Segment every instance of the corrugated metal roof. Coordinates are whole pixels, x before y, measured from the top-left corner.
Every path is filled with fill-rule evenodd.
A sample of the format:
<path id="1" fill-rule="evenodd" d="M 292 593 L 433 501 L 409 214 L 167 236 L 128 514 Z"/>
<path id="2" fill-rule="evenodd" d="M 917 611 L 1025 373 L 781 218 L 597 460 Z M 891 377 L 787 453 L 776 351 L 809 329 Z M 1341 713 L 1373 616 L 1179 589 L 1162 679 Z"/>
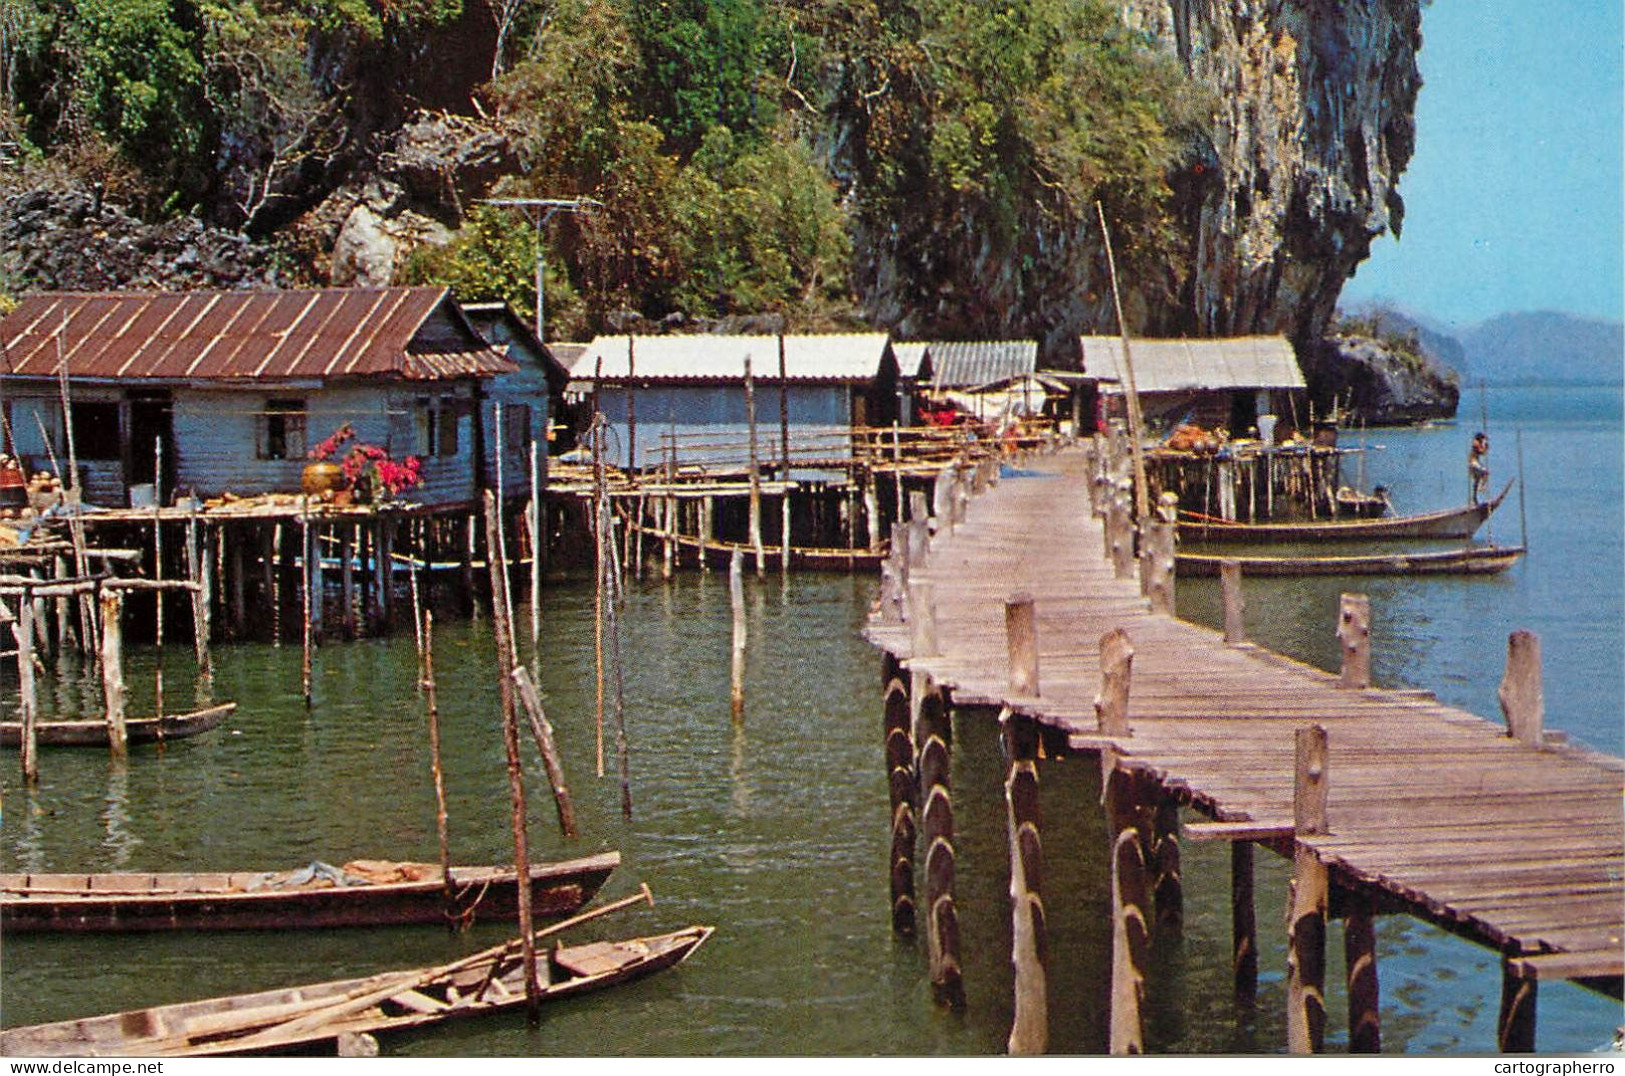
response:
<path id="1" fill-rule="evenodd" d="M 926 345 L 932 364 L 932 383 L 934 388 L 977 388 L 1031 375 L 1036 369 L 1038 346 L 1036 341 L 965 341 L 933 342 Z"/>
<path id="2" fill-rule="evenodd" d="M 742 381 L 744 359 L 750 357 L 755 378 L 776 381 L 779 367 L 779 337 L 771 335 L 697 335 L 639 336 L 631 339 L 631 361 L 638 381 Z M 790 335 L 784 337 L 786 376 L 789 381 L 866 382 L 876 377 L 890 344 L 885 333 Z M 571 368 L 575 379 L 591 379 L 596 375 L 604 381 L 624 381 L 630 377 L 628 336 L 597 336 Z"/>
<path id="3" fill-rule="evenodd" d="M 1209 389 L 1302 389 L 1306 385 L 1289 341 L 1283 336 L 1251 336 L 1247 337 L 1167 340 L 1133 339 L 1130 344 L 1137 390 L 1141 393 Z M 1088 336 L 1081 338 L 1084 372 L 1103 381 L 1124 382 L 1121 337 Z"/>
<path id="4" fill-rule="evenodd" d="M 61 359 L 73 377 L 154 380 L 231 380 L 262 381 L 380 377 L 428 379 L 487 375 L 513 371 L 516 366 L 482 341 L 458 313 L 446 320 L 452 332 L 423 333 L 426 324 L 442 303 L 453 303 L 444 287 L 270 291 L 120 292 L 96 293 L 58 292 L 29 293 L 0 323 L 0 370 L 22 376 L 55 377 Z"/>
<path id="5" fill-rule="evenodd" d="M 922 366 L 928 354 L 929 344 L 922 342 L 894 342 L 892 346 L 899 366 L 900 374 L 905 377 L 916 378 L 920 376 Z"/>

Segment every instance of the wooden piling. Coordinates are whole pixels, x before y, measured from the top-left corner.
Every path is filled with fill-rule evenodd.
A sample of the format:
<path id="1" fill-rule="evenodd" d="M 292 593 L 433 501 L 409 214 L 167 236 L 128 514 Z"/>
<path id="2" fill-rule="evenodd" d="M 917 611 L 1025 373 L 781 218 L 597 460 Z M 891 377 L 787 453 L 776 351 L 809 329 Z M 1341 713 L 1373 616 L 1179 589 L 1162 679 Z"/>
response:
<path id="1" fill-rule="evenodd" d="M 1144 1004 L 1150 944 L 1149 894 L 1139 824 L 1141 804 L 1135 775 L 1118 765 L 1118 755 L 1108 749 L 1101 754 L 1111 865 L 1112 953 L 1108 1049 L 1113 1056 L 1144 1054 L 1142 1009 Z"/>
<path id="2" fill-rule="evenodd" d="M 572 798 L 565 781 L 562 762 L 554 741 L 553 730 L 547 718 L 535 686 L 526 668 L 520 664 L 514 668 L 512 676 L 525 711 L 554 796 L 561 834 L 567 838 L 577 838 L 578 832 Z"/>
<path id="3" fill-rule="evenodd" d="M 916 932 L 916 906 L 913 867 L 917 829 L 915 813 L 915 747 L 911 723 L 910 678 L 894 655 L 888 652 L 883 655 L 882 670 L 885 748 L 891 816 L 891 854 L 890 887 L 893 932 L 911 938 Z"/>
<path id="4" fill-rule="evenodd" d="M 744 679 L 747 637 L 747 628 L 743 594 L 742 567 L 743 555 L 737 547 L 730 558 L 729 577 L 730 603 L 732 614 L 731 681 L 731 715 L 737 720 L 743 717 L 745 705 Z"/>
<path id="5" fill-rule="evenodd" d="M 1175 615 L 1175 576 L 1177 523 L 1158 521 L 1148 525 L 1146 547 L 1141 556 L 1141 570 L 1145 590 L 1153 612 L 1169 616 Z"/>
<path id="6" fill-rule="evenodd" d="M 1255 1003 L 1258 977 L 1258 953 L 1254 891 L 1254 847 L 1249 841 L 1230 841 L 1231 869 L 1232 942 L 1232 962 L 1234 994 L 1237 1005 L 1249 1011 Z"/>
<path id="7" fill-rule="evenodd" d="M 33 608 L 31 596 L 25 592 L 19 599 L 17 616 L 12 621 L 13 638 L 16 644 L 19 681 L 21 732 L 20 744 L 22 769 L 25 783 L 31 787 L 37 785 L 39 780 L 37 731 L 38 719 L 38 707 L 34 660 L 34 647 Z"/>
<path id="8" fill-rule="evenodd" d="M 1030 718 L 1015 716 L 1007 707 L 1000 715 L 1000 736 L 1008 766 L 1005 788 L 1009 842 L 1012 927 L 1012 963 L 1014 970 L 1014 1014 L 1006 1048 L 1011 1056 L 1038 1056 L 1047 1050 L 1047 932 L 1042 890 L 1043 864 L 1037 759 L 1038 731 Z"/>
<path id="9" fill-rule="evenodd" d="M 189 513 L 186 534 L 186 554 L 188 578 L 200 588 L 191 595 L 194 637 L 194 654 L 199 674 L 207 677 L 211 670 L 209 646 L 211 630 L 211 608 L 213 584 L 213 557 L 209 555 L 210 535 L 213 531 L 200 531 L 197 509 L 194 503 Z"/>
<path id="10" fill-rule="evenodd" d="M 534 1020 L 539 1010 L 540 997 L 535 960 L 527 833 L 525 794 L 519 748 L 514 686 L 511 678 L 514 666 L 506 587 L 505 565 L 496 560 L 495 552 L 499 547 L 497 533 L 500 523 L 493 494 L 487 489 L 483 495 L 488 557 L 490 568 L 492 618 L 495 630 L 501 711 L 511 801 L 518 902 L 518 924 L 521 940 L 527 1010 Z"/>
<path id="11" fill-rule="evenodd" d="M 1349 1018 L 1349 1050 L 1356 1054 L 1375 1054 L 1381 1051 L 1380 994 L 1378 978 L 1374 903 L 1368 895 L 1349 893 L 1345 898 L 1347 910 L 1344 929 L 1345 960 Z"/>
<path id="12" fill-rule="evenodd" d="M 910 580 L 908 585 L 911 640 L 911 656 L 917 658 L 934 656 L 940 653 L 936 631 L 934 591 L 933 584 L 926 580 Z"/>
<path id="13" fill-rule="evenodd" d="M 1115 577 L 1121 579 L 1132 578 L 1134 558 L 1134 531 L 1130 511 L 1130 492 L 1133 485 L 1125 479 L 1117 483 L 1108 510 L 1106 529 L 1107 550 L 1113 564 Z"/>
<path id="14" fill-rule="evenodd" d="M 341 628 L 345 639 L 354 639 L 358 633 L 354 564 L 356 545 L 355 537 L 357 530 L 354 525 L 346 524 L 341 527 L 339 548 L 341 563 L 340 573 L 342 598 Z"/>
<path id="15" fill-rule="evenodd" d="M 1178 804 L 1172 796 L 1163 793 L 1157 799 L 1152 819 L 1151 838 L 1147 848 L 1155 910 L 1157 930 L 1165 936 L 1175 936 L 1182 930 L 1184 905 L 1183 900 L 1182 863 Z"/>
<path id="16" fill-rule="evenodd" d="M 123 596 L 120 591 L 103 587 L 100 598 L 101 628 L 100 636 L 103 688 L 110 747 L 114 758 L 123 758 L 127 753 L 127 735 L 125 721 L 126 688 L 123 674 L 122 657 L 122 620 Z M 157 591 L 160 600 L 163 592 Z"/>
<path id="17" fill-rule="evenodd" d="M 1368 595 L 1345 593 L 1340 596 L 1339 622 L 1336 634 L 1341 646 L 1342 660 L 1339 688 L 1364 689 L 1370 687 L 1370 605 Z"/>
<path id="18" fill-rule="evenodd" d="M 781 521 L 780 566 L 781 574 L 787 575 L 791 565 L 791 528 L 792 506 L 788 485 L 781 495 Z"/>
<path id="19" fill-rule="evenodd" d="M 951 719 L 944 691 L 927 676 L 920 675 L 911 686 L 911 693 L 918 701 L 919 716 L 915 739 L 919 746 L 918 771 L 923 795 L 922 826 L 925 847 L 924 876 L 927 939 L 933 992 L 936 1002 L 954 1009 L 964 1009 L 965 997 L 960 961 L 960 937 L 954 894 L 955 862 L 953 810 L 951 796 Z"/>
<path id="20" fill-rule="evenodd" d="M 1008 682 L 1011 693 L 1016 695 L 1039 696 L 1039 662 L 1035 606 L 1033 596 L 1027 593 L 1017 593 L 1005 601 L 1005 619 L 1008 659 Z"/>
<path id="21" fill-rule="evenodd" d="M 1102 681 L 1101 689 L 1094 702 L 1100 733 L 1112 736 L 1129 736 L 1131 732 L 1127 717 L 1134 651 L 1128 635 L 1124 629 L 1118 628 L 1103 635 L 1099 643 Z"/>
<path id="22" fill-rule="evenodd" d="M 1223 560 L 1220 565 L 1220 577 L 1224 624 L 1224 640 L 1227 645 L 1238 646 L 1246 642 L 1244 615 L 1245 606 L 1242 588 L 1242 575 L 1239 560 Z"/>
<path id="23" fill-rule="evenodd" d="M 270 544 L 265 556 L 264 565 L 266 592 L 271 595 L 272 609 L 272 628 L 273 646 L 280 647 L 282 643 L 282 571 L 278 561 L 284 559 L 282 555 L 283 539 L 283 525 L 279 521 L 272 525 L 270 532 Z"/>
<path id="24" fill-rule="evenodd" d="M 1325 1015 L 1324 993 L 1327 908 L 1329 897 L 1329 871 L 1314 852 L 1300 840 L 1296 842 L 1289 917 L 1288 976 L 1288 1050 L 1295 1054 L 1320 1053 L 1324 1039 Z M 1324 726 L 1312 725 L 1297 729 L 1294 795 L 1294 831 L 1300 837 L 1327 833 L 1327 734 Z"/>
<path id="25" fill-rule="evenodd" d="M 309 501 L 308 496 L 302 500 L 300 518 L 302 581 L 301 590 L 303 614 L 301 635 L 302 645 L 302 694 L 307 711 L 312 705 L 313 596 L 312 590 L 314 538 L 311 529 L 309 511 Z"/>
<path id="26" fill-rule="evenodd" d="M 1502 988 L 1497 1028 L 1497 1049 L 1502 1053 L 1531 1053 L 1535 1051 L 1536 1041 L 1538 982 L 1535 978 L 1518 977 L 1509 963 L 1516 952 L 1508 952 L 1502 960 Z"/>
<path id="27" fill-rule="evenodd" d="M 449 846 L 449 825 L 442 758 L 436 684 L 433 661 L 433 612 L 425 611 L 422 617 L 423 638 L 421 671 L 423 688 L 425 693 L 431 757 L 431 767 L 436 803 L 436 822 L 442 881 L 444 909 L 449 928 L 455 930 L 458 922 L 455 912 L 456 892 L 452 875 Z"/>
<path id="28" fill-rule="evenodd" d="M 1509 736 L 1528 746 L 1541 747 L 1544 738 L 1543 727 L 1544 712 L 1541 646 L 1539 636 L 1530 631 L 1521 629 L 1509 634 L 1505 671 L 1498 690 L 1498 698 L 1507 726 Z"/>

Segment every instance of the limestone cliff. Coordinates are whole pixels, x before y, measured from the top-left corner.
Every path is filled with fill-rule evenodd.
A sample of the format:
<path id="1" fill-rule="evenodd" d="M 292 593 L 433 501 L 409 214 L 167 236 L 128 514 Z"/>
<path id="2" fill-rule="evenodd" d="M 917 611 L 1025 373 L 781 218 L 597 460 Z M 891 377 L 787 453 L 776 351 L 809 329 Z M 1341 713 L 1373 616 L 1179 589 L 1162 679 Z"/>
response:
<path id="1" fill-rule="evenodd" d="M 1125 279 L 1127 314 L 1135 331 L 1171 335 L 1221 335 L 1283 331 L 1304 349 L 1326 332 L 1342 285 L 1382 232 L 1399 232 L 1404 208 L 1396 184 L 1413 151 L 1421 0 L 1128 0 L 1120 9 L 1125 22 L 1176 56 L 1188 74 L 1208 89 L 1215 108 L 1207 132 L 1187 145 L 1172 180 L 1175 216 L 1188 245 L 1177 268 L 1142 267 Z M 1048 361 L 1067 361 L 1067 346 L 1081 332 L 1115 330 L 1098 229 L 1091 218 L 1057 228 L 1058 215 L 1039 204 L 1024 210 L 1022 250 L 994 251 L 975 219 L 927 230 L 910 220 L 873 221 L 859 238 L 857 281 L 871 319 L 905 336 L 1016 335 L 1042 339 Z"/>

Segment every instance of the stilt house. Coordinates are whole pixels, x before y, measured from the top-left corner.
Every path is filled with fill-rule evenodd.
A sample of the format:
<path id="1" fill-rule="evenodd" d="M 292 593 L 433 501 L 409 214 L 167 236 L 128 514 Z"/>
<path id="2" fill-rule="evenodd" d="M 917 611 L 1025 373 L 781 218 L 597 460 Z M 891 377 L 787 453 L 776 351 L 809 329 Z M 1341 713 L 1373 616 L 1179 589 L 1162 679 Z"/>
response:
<path id="1" fill-rule="evenodd" d="M 607 460 L 618 467 L 647 470 L 667 464 L 667 446 L 676 444 L 678 466 L 742 470 L 748 462 L 750 433 L 744 371 L 750 362 L 759 464 L 777 468 L 788 445 L 791 469 L 851 458 L 854 431 L 891 424 L 902 407 L 897 359 L 886 334 L 778 335 L 600 336 L 572 366 L 573 385 L 585 395 L 596 395 L 596 406 L 608 422 Z"/>
<path id="2" fill-rule="evenodd" d="M 392 458 L 420 457 L 424 482 L 403 497 L 432 506 L 472 502 L 485 480 L 479 465 L 491 438 L 483 405 L 491 379 L 517 373 L 520 367 L 485 341 L 444 287 L 254 291 L 32 293 L 0 321 L 0 400 L 6 450 L 21 456 L 30 470 L 65 470 L 76 456 L 86 502 L 111 506 L 130 504 L 132 490 L 168 501 L 177 490 L 205 496 L 298 491 L 308 452 L 346 423 L 359 440 L 385 449 Z M 161 490 L 150 489 L 161 468 Z"/>
<path id="3" fill-rule="evenodd" d="M 1148 429 L 1166 431 L 1182 423 L 1193 423 L 1207 429 L 1221 425 L 1239 437 L 1257 426 L 1261 415 L 1291 416 L 1290 394 L 1305 390 L 1305 382 L 1289 340 L 1279 335 L 1199 339 L 1131 339 L 1129 344 L 1135 383 Z M 1084 374 L 1097 381 L 1106 417 L 1123 416 L 1128 382 L 1120 336 L 1086 336 L 1081 339 Z"/>

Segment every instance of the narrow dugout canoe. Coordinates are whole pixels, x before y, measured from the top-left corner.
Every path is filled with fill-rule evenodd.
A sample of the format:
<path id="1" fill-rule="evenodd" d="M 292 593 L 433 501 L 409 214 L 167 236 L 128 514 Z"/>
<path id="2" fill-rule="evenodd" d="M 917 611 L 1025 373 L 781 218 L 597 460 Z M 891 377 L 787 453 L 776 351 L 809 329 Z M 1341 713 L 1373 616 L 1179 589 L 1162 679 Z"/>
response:
<path id="1" fill-rule="evenodd" d="M 1227 560 L 1239 563 L 1243 577 L 1266 577 L 1328 575 L 1494 574 L 1508 570 L 1526 551 L 1523 546 L 1487 546 L 1426 552 L 1345 556 L 1231 556 L 1180 553 L 1176 555 L 1176 575 L 1183 577 L 1211 577 L 1219 575 L 1221 564 Z"/>
<path id="2" fill-rule="evenodd" d="M 0 932 L 140 932 L 164 930 L 282 929 L 445 923 L 447 914 L 439 864 L 354 861 L 341 871 L 312 867 L 282 873 L 146 874 L 0 874 Z M 536 916 L 553 917 L 574 913 L 595 895 L 621 860 L 618 851 L 530 867 L 533 909 Z M 473 920 L 513 920 L 517 913 L 515 875 L 513 867 L 476 866 L 451 868 L 456 900 L 451 917 Z"/>
<path id="3" fill-rule="evenodd" d="M 194 711 L 157 717 L 128 718 L 125 724 L 129 744 L 151 743 L 189 738 L 214 729 L 224 722 L 237 708 L 236 703 L 226 703 Z M 71 746 L 108 747 L 110 743 L 106 719 L 73 721 L 41 721 L 36 723 L 36 742 L 43 746 Z M 22 726 L 19 721 L 0 722 L 0 746 L 15 747 L 21 744 Z"/>
<path id="4" fill-rule="evenodd" d="M 341 1036 L 388 1033 L 524 1007 L 523 962 L 515 942 L 441 968 L 389 972 L 372 976 L 155 1007 L 102 1016 L 0 1030 L 0 1056 L 188 1056 L 333 1051 Z M 538 952 L 536 962 L 542 1002 L 552 1001 L 626 982 L 682 963 L 714 932 L 712 927 L 696 926 L 666 934 L 618 941 L 601 941 Z"/>

